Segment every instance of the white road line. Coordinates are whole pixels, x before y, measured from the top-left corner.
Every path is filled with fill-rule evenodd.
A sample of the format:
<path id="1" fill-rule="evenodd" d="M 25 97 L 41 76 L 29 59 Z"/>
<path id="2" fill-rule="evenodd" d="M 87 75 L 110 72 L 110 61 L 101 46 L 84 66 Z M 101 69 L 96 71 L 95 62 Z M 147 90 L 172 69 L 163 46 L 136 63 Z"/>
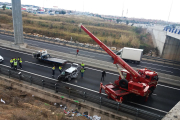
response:
<path id="1" fill-rule="evenodd" d="M 78 53 L 78 56 L 83 56 L 92 57 L 96 57 L 94 56 L 84 54 Z M 76 53 L 74 52 L 69 52 L 72 54 L 76 55 Z"/>
<path id="2" fill-rule="evenodd" d="M 27 43 L 30 45 L 37 46 L 39 45 L 35 44 Z"/>
<path id="3" fill-rule="evenodd" d="M 85 67 L 85 68 L 97 71 L 102 72 L 102 70 L 98 70 L 93 68 L 87 67 Z M 119 74 L 109 73 L 111 72 L 106 72 L 106 73 L 119 76 Z"/>
<path id="4" fill-rule="evenodd" d="M 18 52 L 19 53 L 28 55 L 32 56 L 32 54 L 30 54 L 22 52 L 9 49 L 1 47 L 1 49 L 10 50 L 8 51 Z"/>
<path id="5" fill-rule="evenodd" d="M 157 70 L 162 71 L 173 73 L 172 71 L 168 71 L 155 68 L 148 67 L 139 65 L 136 66 L 140 66 L 145 68 L 149 68 L 153 70 Z"/>
<path id="6" fill-rule="evenodd" d="M 84 54 L 77 54 L 80 55 L 90 57 L 96 57 L 94 56 Z"/>
<path id="7" fill-rule="evenodd" d="M 163 77 L 161 77 L 159 78 L 167 79 L 171 81 L 175 81 L 180 82 L 180 80 L 176 80 Z"/>
<path id="8" fill-rule="evenodd" d="M 34 63 L 33 62 L 25 61 L 25 62 L 36 65 L 41 66 L 48 68 L 52 69 L 51 68 L 51 67 L 46 66 Z"/>
<path id="9" fill-rule="evenodd" d="M 83 87 L 73 84 L 65 82 L 61 82 L 63 83 L 71 85 L 77 87 L 87 90 L 97 93 L 99 93 L 99 91 L 97 91 Z M 101 93 L 101 94 L 106 95 L 105 93 Z"/>
<path id="10" fill-rule="evenodd" d="M 170 67 L 162 65 L 155 64 L 146 62 L 141 62 L 144 63 L 149 64 L 157 66 L 167 67 L 168 68 L 180 70 L 179 68 Z"/>
<path id="11" fill-rule="evenodd" d="M 145 107 L 158 111 L 165 113 L 169 113 L 168 112 L 154 108 L 147 106 L 136 103 L 132 102 L 128 102 L 134 104 L 144 107 Z"/>
<path id="12" fill-rule="evenodd" d="M 160 84 L 157 85 L 161 86 L 173 89 L 178 90 L 180 90 L 179 88 L 176 88 L 164 85 Z"/>
<path id="13" fill-rule="evenodd" d="M 151 94 L 157 96 L 157 94 L 153 94 L 155 93 Z"/>
<path id="14" fill-rule="evenodd" d="M 58 80 L 51 78 L 40 75 L 30 72 L 22 70 L 18 70 L 21 71 L 31 74 L 45 78 L 50 79 L 54 81 L 58 81 Z M 5 65 L 1 64 L 0 65 L 10 68 L 10 66 Z"/>

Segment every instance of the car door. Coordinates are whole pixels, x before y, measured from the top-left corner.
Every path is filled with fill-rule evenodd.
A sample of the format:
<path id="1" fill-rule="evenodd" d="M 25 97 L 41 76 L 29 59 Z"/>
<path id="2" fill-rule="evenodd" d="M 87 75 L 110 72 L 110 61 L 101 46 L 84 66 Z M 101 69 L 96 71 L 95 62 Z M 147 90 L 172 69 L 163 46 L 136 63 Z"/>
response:
<path id="1" fill-rule="evenodd" d="M 73 78 L 77 78 L 78 74 L 78 71 L 76 70 L 74 71 L 73 72 Z"/>

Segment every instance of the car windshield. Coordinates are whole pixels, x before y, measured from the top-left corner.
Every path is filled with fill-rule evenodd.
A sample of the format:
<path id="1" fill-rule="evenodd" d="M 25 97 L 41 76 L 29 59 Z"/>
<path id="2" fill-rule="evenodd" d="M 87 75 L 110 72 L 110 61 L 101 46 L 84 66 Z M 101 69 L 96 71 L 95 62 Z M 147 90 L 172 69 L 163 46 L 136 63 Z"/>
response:
<path id="1" fill-rule="evenodd" d="M 74 64 L 72 64 L 72 67 L 76 67 L 77 69 L 78 66 Z"/>
<path id="2" fill-rule="evenodd" d="M 62 70 L 61 75 L 65 75 L 65 71 L 63 71 Z"/>

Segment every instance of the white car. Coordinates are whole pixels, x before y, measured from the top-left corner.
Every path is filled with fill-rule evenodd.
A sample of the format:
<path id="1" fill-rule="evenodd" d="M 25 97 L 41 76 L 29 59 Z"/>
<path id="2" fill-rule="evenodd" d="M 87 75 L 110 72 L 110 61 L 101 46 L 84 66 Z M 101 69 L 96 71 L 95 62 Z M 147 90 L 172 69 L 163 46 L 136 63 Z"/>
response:
<path id="1" fill-rule="evenodd" d="M 72 66 L 71 67 L 61 72 L 61 73 L 58 77 L 57 79 L 60 80 L 64 80 L 62 81 L 66 80 L 70 81 L 71 79 L 76 78 L 78 77 L 79 69 L 80 71 L 80 66 L 78 64 L 74 63 L 70 65 Z"/>
<path id="2" fill-rule="evenodd" d="M 1 64 L 4 60 L 4 59 L 0 54 L 0 62 Z"/>

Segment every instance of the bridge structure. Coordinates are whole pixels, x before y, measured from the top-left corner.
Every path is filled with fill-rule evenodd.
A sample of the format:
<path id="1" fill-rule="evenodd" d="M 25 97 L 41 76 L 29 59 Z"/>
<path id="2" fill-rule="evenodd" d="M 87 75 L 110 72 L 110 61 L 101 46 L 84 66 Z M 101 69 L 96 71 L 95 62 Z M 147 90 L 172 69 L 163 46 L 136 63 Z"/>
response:
<path id="1" fill-rule="evenodd" d="M 12 13 L 13 21 L 14 35 L 14 39 L 15 45 L 17 45 L 24 44 L 23 33 L 22 17 L 21 6 L 21 0 L 11 0 L 12 4 Z"/>
<path id="2" fill-rule="evenodd" d="M 164 26 L 150 26 L 152 27 L 148 27 L 147 30 L 151 34 L 153 38 L 153 42 L 154 46 L 158 48 L 160 56 L 163 58 L 172 60 L 176 61 L 180 61 L 180 34 L 177 33 L 179 33 L 177 29 L 176 32 L 172 32 L 172 30 L 166 30 L 165 31 Z"/>

